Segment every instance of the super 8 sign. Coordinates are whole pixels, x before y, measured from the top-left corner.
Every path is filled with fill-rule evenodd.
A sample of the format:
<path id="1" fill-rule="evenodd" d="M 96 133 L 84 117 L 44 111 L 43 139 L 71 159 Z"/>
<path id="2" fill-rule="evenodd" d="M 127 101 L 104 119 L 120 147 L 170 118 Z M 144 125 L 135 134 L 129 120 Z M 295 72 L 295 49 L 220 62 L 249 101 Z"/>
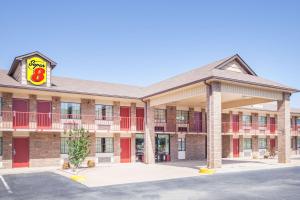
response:
<path id="1" fill-rule="evenodd" d="M 47 73 L 47 65 L 46 61 L 39 57 L 34 57 L 27 59 L 27 80 L 33 84 L 36 85 L 41 85 L 45 83 L 46 83 Z"/>

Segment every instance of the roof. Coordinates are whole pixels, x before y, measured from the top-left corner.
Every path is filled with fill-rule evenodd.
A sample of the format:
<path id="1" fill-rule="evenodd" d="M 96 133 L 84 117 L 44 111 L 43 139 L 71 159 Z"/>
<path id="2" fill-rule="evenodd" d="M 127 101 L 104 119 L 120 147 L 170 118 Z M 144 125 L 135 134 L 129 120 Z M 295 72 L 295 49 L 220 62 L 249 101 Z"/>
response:
<path id="1" fill-rule="evenodd" d="M 10 72 L 7 73 L 5 70 L 0 70 L 0 86 L 5 87 L 10 87 L 30 89 L 51 91 L 72 93 L 103 96 L 119 97 L 124 98 L 145 98 L 174 89 L 186 86 L 195 83 L 211 79 L 225 80 L 262 86 L 275 88 L 286 91 L 294 92 L 298 92 L 298 90 L 260 77 L 246 64 L 238 54 L 234 55 L 192 70 L 146 87 L 141 87 L 129 85 L 95 81 L 76 79 L 72 78 L 51 76 L 52 86 L 50 87 L 44 87 L 29 85 L 23 85 L 12 78 Z M 237 61 L 243 68 L 247 74 L 221 69 L 233 60 Z M 31 53 L 16 57 L 15 60 L 19 60 L 25 57 L 37 54 L 45 58 L 50 62 L 44 55 L 38 52 Z"/>

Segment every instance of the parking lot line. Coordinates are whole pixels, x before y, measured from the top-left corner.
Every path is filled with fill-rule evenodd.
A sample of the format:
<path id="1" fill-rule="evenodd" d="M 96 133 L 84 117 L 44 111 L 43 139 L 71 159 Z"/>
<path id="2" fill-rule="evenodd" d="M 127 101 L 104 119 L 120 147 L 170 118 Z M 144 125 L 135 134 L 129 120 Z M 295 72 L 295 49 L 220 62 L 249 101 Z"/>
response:
<path id="1" fill-rule="evenodd" d="M 0 178 L 2 182 L 8 193 L 12 194 L 13 193 L 10 188 L 9 186 L 3 177 L 4 176 L 0 176 Z"/>

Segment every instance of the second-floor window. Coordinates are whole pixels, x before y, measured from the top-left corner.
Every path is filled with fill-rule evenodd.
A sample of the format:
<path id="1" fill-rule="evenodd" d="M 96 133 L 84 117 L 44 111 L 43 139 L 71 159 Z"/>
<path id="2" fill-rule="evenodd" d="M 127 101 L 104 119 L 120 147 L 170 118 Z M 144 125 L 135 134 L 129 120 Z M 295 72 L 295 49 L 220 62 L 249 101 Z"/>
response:
<path id="1" fill-rule="evenodd" d="M 259 119 L 259 126 L 262 127 L 266 127 L 267 125 L 267 117 L 265 116 L 259 116 L 258 121 Z"/>
<path id="2" fill-rule="evenodd" d="M 242 117 L 242 121 L 244 126 L 251 126 L 252 122 L 252 118 L 251 115 L 243 115 Z"/>
<path id="3" fill-rule="evenodd" d="M 113 153 L 113 148 L 114 150 L 113 145 L 114 147 L 113 142 L 113 138 L 111 137 L 106 137 L 104 138 L 96 138 L 96 153 Z"/>
<path id="4" fill-rule="evenodd" d="M 80 103 L 74 103 L 62 102 L 61 105 L 61 114 L 63 119 L 80 119 Z"/>
<path id="5" fill-rule="evenodd" d="M 2 101 L 2 97 L 0 97 L 0 116 L 2 116 L 2 106 L 3 102 Z"/>
<path id="6" fill-rule="evenodd" d="M 297 117 L 296 120 L 296 125 L 299 126 L 300 126 L 300 117 Z"/>
<path id="7" fill-rule="evenodd" d="M 96 119 L 101 120 L 112 120 L 113 114 L 113 109 L 111 105 L 103 105 L 97 104 L 95 107 L 95 109 Z"/>
<path id="8" fill-rule="evenodd" d="M 188 111 L 178 110 L 176 112 L 176 121 L 177 123 L 186 124 L 188 123 Z"/>
<path id="9" fill-rule="evenodd" d="M 166 110 L 164 109 L 155 109 L 154 114 L 154 119 L 156 123 L 166 123 Z"/>

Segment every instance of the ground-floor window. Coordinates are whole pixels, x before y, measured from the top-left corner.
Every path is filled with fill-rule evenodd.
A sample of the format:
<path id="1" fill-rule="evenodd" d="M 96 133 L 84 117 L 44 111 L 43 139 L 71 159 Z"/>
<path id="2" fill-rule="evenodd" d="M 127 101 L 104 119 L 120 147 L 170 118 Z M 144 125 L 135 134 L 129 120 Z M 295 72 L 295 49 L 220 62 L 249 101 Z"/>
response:
<path id="1" fill-rule="evenodd" d="M 68 146 L 67 141 L 70 139 L 67 137 L 61 137 L 60 148 L 61 155 L 62 154 L 68 154 Z"/>
<path id="2" fill-rule="evenodd" d="M 243 146 L 244 150 L 251 150 L 252 148 L 252 142 L 251 138 L 244 138 L 244 145 Z"/>
<path id="3" fill-rule="evenodd" d="M 144 160 L 144 135 L 142 134 L 136 134 L 136 161 L 143 162 Z"/>
<path id="4" fill-rule="evenodd" d="M 298 135 L 297 140 L 297 148 L 300 149 L 300 137 Z"/>
<path id="5" fill-rule="evenodd" d="M 113 153 L 114 148 L 113 147 L 113 138 L 111 137 L 98 138 L 100 137 L 96 138 L 96 153 Z"/>
<path id="6" fill-rule="evenodd" d="M 178 138 L 178 151 L 186 151 L 186 145 L 185 138 Z"/>
<path id="7" fill-rule="evenodd" d="M 266 149 L 267 147 L 267 142 L 266 138 L 259 138 L 259 149 Z"/>
<path id="8" fill-rule="evenodd" d="M 170 135 L 168 134 L 157 134 L 156 139 L 156 160 L 157 162 L 166 161 L 170 161 Z"/>

